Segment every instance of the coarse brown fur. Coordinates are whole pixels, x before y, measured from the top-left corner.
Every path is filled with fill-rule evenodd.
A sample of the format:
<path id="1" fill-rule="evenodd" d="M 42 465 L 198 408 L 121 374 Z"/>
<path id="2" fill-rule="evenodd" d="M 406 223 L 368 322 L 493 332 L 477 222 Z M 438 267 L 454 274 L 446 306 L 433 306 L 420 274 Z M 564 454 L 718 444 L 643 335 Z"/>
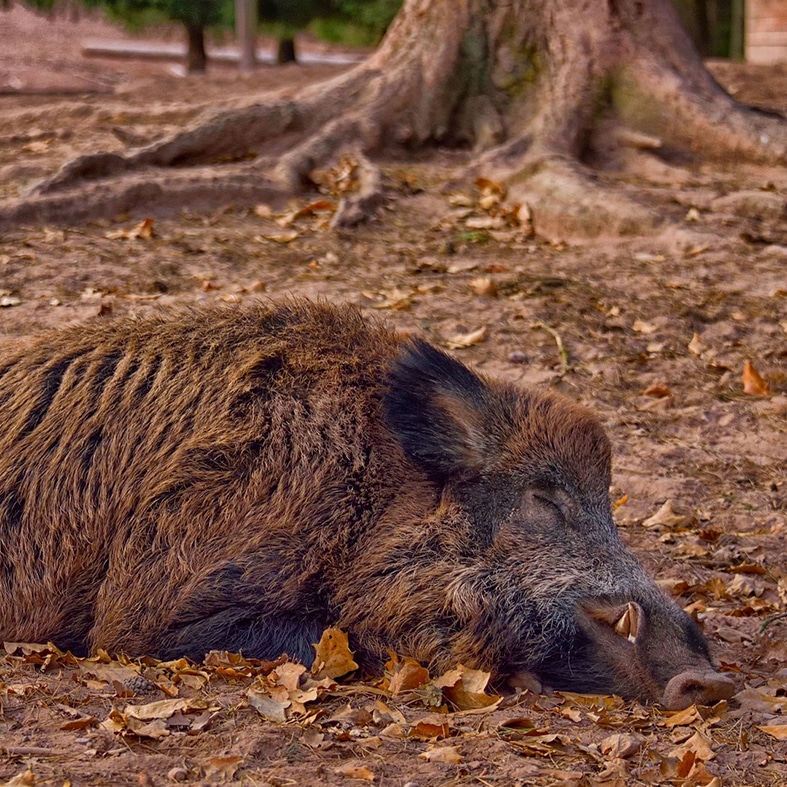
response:
<path id="1" fill-rule="evenodd" d="M 294 299 L 285 303 L 206 309 L 135 320 L 98 321 L 44 337 L 0 367 L 0 638 L 55 641 L 62 647 L 200 658 L 210 648 L 242 650 L 249 656 L 276 657 L 282 650 L 306 660 L 323 627 L 335 624 L 347 629 L 362 665 L 378 669 L 389 648 L 443 668 L 458 661 L 506 675 L 532 671 L 560 687 L 611 691 L 656 698 L 674 676 L 689 669 L 710 672 L 705 643 L 686 616 L 661 594 L 617 538 L 609 508 L 610 444 L 591 413 L 558 395 L 486 380 L 424 342 L 406 342 L 381 323 L 365 320 L 354 310 Z M 638 644 L 611 629 L 627 603 L 644 622 Z M 657 643 L 665 637 L 672 643 L 669 655 Z"/>

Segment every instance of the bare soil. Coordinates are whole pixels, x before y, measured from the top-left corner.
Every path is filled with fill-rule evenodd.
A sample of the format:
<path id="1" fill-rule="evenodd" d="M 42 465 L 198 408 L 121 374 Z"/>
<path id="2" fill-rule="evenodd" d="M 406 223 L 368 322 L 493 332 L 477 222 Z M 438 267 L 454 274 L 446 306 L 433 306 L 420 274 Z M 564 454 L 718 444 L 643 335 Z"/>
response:
<path id="1" fill-rule="evenodd" d="M 487 373 L 527 384 L 557 387 L 600 413 L 615 443 L 614 496 L 622 535 L 658 579 L 702 621 L 720 667 L 736 679 L 740 692 L 732 701 L 674 718 L 659 709 L 609 698 L 518 693 L 487 712 L 457 711 L 432 689 L 394 694 L 386 684 L 350 683 L 326 690 L 283 724 L 265 720 L 246 695 L 271 665 L 190 669 L 152 662 L 110 663 L 100 670 L 64 656 L 11 649 L 0 657 L 0 779 L 12 784 L 242 784 L 513 785 L 778 785 L 787 782 L 787 578 L 787 169 L 657 166 L 641 188 L 675 225 L 662 235 L 623 241 L 611 237 L 577 247 L 533 238 L 494 184 L 452 181 L 467 153 L 436 149 L 417 159 L 381 160 L 388 198 L 375 220 L 348 232 L 329 228 L 330 208 L 351 178 L 352 164 L 325 174 L 325 191 L 288 206 L 234 207 L 212 215 L 188 214 L 144 223 L 126 216 L 73 228 L 29 226 L 0 233 L 0 354 L 42 329 L 178 305 L 299 294 L 355 303 L 372 314 L 382 312 L 404 332 L 424 334 Z M 98 19 L 51 22 L 16 8 L 0 14 L 0 198 L 15 196 L 80 152 L 127 149 L 170 133 L 209 106 L 270 90 L 286 92 L 339 71 L 341 66 L 261 67 L 250 76 L 217 66 L 205 77 L 175 77 L 163 63 L 82 59 L 80 39 L 125 35 Z M 715 63 L 714 74 L 739 100 L 787 113 L 787 68 Z M 171 698 L 192 702 L 152 730 L 131 732 L 126 707 Z M 743 387 L 747 360 L 763 377 Z"/>

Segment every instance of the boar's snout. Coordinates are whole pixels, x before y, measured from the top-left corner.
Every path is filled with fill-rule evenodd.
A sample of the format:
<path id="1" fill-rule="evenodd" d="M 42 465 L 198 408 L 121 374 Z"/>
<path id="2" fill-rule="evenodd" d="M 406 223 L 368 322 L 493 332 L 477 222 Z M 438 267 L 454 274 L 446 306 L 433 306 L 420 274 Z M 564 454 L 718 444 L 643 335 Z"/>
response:
<path id="1" fill-rule="evenodd" d="M 672 678 L 667 684 L 662 699 L 662 704 L 669 710 L 682 710 L 694 704 L 701 705 L 710 705 L 721 700 L 729 699 L 735 692 L 735 686 L 732 680 L 728 677 L 712 671 L 700 671 L 690 670 L 681 673 Z"/>

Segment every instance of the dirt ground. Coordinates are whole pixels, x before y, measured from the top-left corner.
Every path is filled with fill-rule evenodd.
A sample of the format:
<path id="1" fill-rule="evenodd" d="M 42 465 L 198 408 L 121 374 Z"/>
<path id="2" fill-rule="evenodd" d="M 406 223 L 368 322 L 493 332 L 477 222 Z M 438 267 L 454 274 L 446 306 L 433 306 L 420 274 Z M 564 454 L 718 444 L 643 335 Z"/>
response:
<path id="1" fill-rule="evenodd" d="M 390 199 L 374 221 L 348 233 L 331 230 L 327 221 L 342 171 L 326 174 L 327 195 L 310 195 L 291 206 L 263 206 L 149 221 L 129 216 L 74 228 L 31 226 L 0 232 L 0 354 L 41 329 L 162 308 L 174 303 L 233 302 L 294 292 L 354 303 L 370 313 L 383 313 L 404 332 L 423 334 L 489 374 L 526 384 L 555 387 L 595 409 L 611 433 L 615 451 L 613 496 L 623 537 L 668 591 L 701 620 L 720 667 L 735 679 L 740 692 L 729 702 L 676 715 L 616 698 L 520 693 L 481 710 L 451 703 L 433 682 L 396 692 L 389 682 L 322 684 L 284 669 L 220 656 L 199 668 L 180 663 L 83 661 L 53 651 L 9 646 L 0 653 L 0 778 L 10 784 L 137 784 L 335 785 L 366 782 L 378 785 L 780 785 L 787 779 L 787 609 L 787 169 L 654 164 L 649 181 L 634 183 L 674 224 L 660 236 L 628 240 L 604 239 L 578 246 L 542 242 L 510 217 L 516 212 L 493 187 L 453 180 L 466 154 L 434 149 L 413 159 L 382 161 Z M 272 90 L 286 92 L 339 71 L 338 66 L 261 67 L 249 76 L 218 66 L 205 77 L 176 77 L 165 63 L 81 58 L 82 39 L 125 35 L 98 19 L 46 21 L 19 8 L 0 13 L 0 199 L 14 197 L 79 152 L 128 149 L 173 131 L 215 104 Z M 771 68 L 712 63 L 717 78 L 742 101 L 787 113 L 787 65 Z M 286 712 L 256 703 L 261 687 L 284 682 L 292 680 Z"/>

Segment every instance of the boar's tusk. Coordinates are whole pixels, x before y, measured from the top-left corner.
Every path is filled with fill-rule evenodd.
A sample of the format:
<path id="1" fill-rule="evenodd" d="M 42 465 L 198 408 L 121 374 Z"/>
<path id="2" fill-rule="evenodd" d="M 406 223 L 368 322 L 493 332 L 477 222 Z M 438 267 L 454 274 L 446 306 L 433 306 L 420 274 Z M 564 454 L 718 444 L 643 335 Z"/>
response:
<path id="1" fill-rule="evenodd" d="M 638 604 L 630 601 L 621 615 L 615 624 L 614 628 L 615 632 L 627 638 L 632 644 L 636 644 L 642 616 L 642 611 Z"/>

